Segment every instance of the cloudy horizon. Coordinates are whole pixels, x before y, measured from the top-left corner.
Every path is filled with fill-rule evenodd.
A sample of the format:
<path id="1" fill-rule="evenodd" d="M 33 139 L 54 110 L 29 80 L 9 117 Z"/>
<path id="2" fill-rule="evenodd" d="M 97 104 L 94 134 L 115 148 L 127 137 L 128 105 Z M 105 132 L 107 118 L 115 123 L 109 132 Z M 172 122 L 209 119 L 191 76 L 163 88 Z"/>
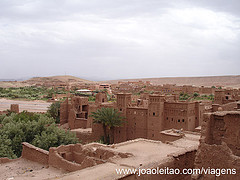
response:
<path id="1" fill-rule="evenodd" d="M 214 0 L 210 1 L 204 0 L 200 1 L 186 0 L 177 1 L 159 0 L 117 0 L 113 1 L 107 0 L 90 0 L 86 1 L 80 0 L 0 0 L 0 79 L 18 79 L 32 77 L 63 75 L 71 75 L 91 80 L 129 79 L 136 78 L 181 77 L 232 75 L 239 75 L 240 59 L 240 2 L 236 0 Z"/>

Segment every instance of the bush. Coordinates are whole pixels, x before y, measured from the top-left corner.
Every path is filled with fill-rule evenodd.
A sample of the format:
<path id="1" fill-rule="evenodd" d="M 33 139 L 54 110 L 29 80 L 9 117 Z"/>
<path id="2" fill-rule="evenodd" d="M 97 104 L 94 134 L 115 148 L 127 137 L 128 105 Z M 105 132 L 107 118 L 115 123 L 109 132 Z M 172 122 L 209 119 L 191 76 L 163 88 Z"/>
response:
<path id="1" fill-rule="evenodd" d="M 194 97 L 198 97 L 199 95 L 199 94 L 195 92 L 193 95 Z"/>
<path id="2" fill-rule="evenodd" d="M 52 95 L 55 94 L 65 94 L 68 92 L 64 90 L 59 90 L 49 89 L 42 87 L 37 87 L 31 86 L 33 87 L 21 87 L 17 88 L 13 87 L 9 88 L 1 88 L 0 91 L 0 97 L 5 97 L 14 99 L 17 98 L 21 98 L 28 99 L 32 100 L 43 99 L 44 96 L 50 98 L 52 98 Z"/>
<path id="3" fill-rule="evenodd" d="M 47 112 L 49 117 L 51 117 L 56 120 L 54 121 L 57 123 L 61 122 L 60 121 L 60 106 L 61 102 L 56 102 L 52 103 L 50 107 L 49 107 Z"/>
<path id="4" fill-rule="evenodd" d="M 5 116 L 2 120 L 2 125 L 3 125 L 0 129 L 0 157 L 6 157 L 13 158 L 20 157 L 22 150 L 22 142 L 27 142 L 44 149 L 47 150 L 51 147 L 55 147 L 64 144 L 77 143 L 78 141 L 75 134 L 69 131 L 65 132 L 65 130 L 58 128 L 55 123 L 55 119 L 45 116 L 47 115 L 42 115 L 31 113 L 25 111 L 21 113 L 17 114 L 13 113 L 9 114 L 9 116 Z"/>

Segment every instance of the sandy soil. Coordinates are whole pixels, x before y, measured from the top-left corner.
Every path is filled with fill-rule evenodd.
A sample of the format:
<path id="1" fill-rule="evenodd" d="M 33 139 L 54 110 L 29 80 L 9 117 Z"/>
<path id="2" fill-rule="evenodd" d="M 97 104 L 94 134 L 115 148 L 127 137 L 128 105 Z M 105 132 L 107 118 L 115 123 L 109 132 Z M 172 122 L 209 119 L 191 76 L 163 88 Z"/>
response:
<path id="1" fill-rule="evenodd" d="M 55 168 L 51 167 L 27 160 L 25 159 L 19 158 L 19 160 L 7 163 L 1 164 L 0 165 L 0 179 L 3 180 L 28 180 L 32 179 L 37 180 L 41 180 L 51 178 L 64 174 L 65 172 L 62 171 Z"/>
<path id="2" fill-rule="evenodd" d="M 5 110 L 10 109 L 10 105 L 13 104 L 19 104 L 20 112 L 24 110 L 26 110 L 30 112 L 46 112 L 48 108 L 48 107 L 52 104 L 47 102 L 39 100 L 33 101 L 16 100 L 0 99 L 0 111 L 4 111 Z"/>

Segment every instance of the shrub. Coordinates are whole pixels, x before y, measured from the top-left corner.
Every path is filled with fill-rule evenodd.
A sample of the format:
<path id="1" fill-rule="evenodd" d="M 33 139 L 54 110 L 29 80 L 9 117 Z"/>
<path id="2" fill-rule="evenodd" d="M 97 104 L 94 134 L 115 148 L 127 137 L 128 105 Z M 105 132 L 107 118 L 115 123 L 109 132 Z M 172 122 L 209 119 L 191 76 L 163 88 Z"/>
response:
<path id="1" fill-rule="evenodd" d="M 61 122 L 60 121 L 60 106 L 61 102 L 57 101 L 57 102 L 52 103 L 50 107 L 49 107 L 47 112 L 49 117 L 51 117 L 56 120 L 54 121 L 57 123 Z"/>
<path id="2" fill-rule="evenodd" d="M 56 124 L 54 119 L 45 115 L 41 115 L 27 112 L 26 111 L 18 114 L 11 113 L 7 116 L 1 116 L 2 120 L 2 125 L 3 125 L 0 129 L 0 157 L 6 157 L 13 158 L 20 157 L 22 150 L 22 142 L 27 142 L 44 149 L 48 151 L 49 147 L 56 146 L 63 144 L 77 143 L 78 141 L 75 134 L 71 132 L 58 128 Z"/>

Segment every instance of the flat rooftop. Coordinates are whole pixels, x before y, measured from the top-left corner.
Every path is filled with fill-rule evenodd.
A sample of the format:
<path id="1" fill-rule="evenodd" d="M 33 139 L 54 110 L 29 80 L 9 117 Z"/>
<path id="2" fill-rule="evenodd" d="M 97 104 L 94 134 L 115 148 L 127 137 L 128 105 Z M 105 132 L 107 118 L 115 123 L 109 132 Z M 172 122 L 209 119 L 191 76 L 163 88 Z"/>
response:
<path id="1" fill-rule="evenodd" d="M 169 161 L 169 162 L 173 160 L 173 156 L 174 157 L 181 155 L 198 149 L 200 135 L 196 134 L 190 134 L 176 141 L 167 144 L 163 142 L 144 139 L 139 139 L 128 141 L 110 146 L 99 145 L 107 149 L 109 148 L 114 151 L 125 153 L 131 153 L 133 156 L 126 158 L 121 158 L 113 159 L 109 162 L 91 167 L 67 174 L 58 177 L 58 179 L 66 180 L 79 179 L 84 179 L 87 177 L 88 180 L 103 179 L 109 180 L 112 179 L 117 179 L 123 176 L 116 174 L 116 169 L 120 169 L 139 168 L 141 163 L 141 168 L 151 168 L 156 167 Z M 97 144 L 92 143 L 88 146 L 96 146 Z"/>
<path id="2" fill-rule="evenodd" d="M 51 167 L 44 165 L 31 161 L 21 158 L 20 158 L 11 162 L 0 164 L 0 179 L 7 180 L 34 180 L 45 179 L 54 178 L 58 176 L 62 175 L 67 172 L 65 172 L 60 170 L 53 167 Z"/>

